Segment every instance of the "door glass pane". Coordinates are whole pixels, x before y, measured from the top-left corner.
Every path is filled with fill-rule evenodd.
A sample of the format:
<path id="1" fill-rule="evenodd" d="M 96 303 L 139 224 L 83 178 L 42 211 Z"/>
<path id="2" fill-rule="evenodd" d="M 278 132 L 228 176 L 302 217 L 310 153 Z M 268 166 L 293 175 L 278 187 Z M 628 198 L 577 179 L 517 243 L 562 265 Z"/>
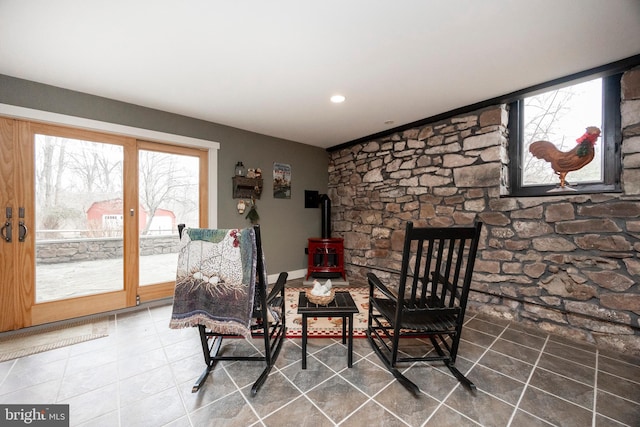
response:
<path id="1" fill-rule="evenodd" d="M 139 217 L 140 253 L 140 286 L 175 281 L 179 238 L 177 225 L 183 223 L 190 227 L 197 227 L 199 223 L 199 157 L 146 150 L 139 150 L 139 190 L 140 206 Z"/>
<path id="2" fill-rule="evenodd" d="M 123 148 L 116 145 L 71 139 L 50 135 L 35 134 L 36 252 L 36 303 L 57 300 L 123 289 L 123 180 L 122 176 Z"/>

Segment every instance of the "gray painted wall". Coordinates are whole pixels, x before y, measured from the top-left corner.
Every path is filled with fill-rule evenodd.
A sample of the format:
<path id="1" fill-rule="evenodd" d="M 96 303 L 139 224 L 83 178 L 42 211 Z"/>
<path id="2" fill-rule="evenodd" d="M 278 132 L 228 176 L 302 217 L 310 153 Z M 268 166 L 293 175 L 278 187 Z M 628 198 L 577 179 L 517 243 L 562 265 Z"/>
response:
<path id="1" fill-rule="evenodd" d="M 304 209 L 304 190 L 315 190 L 326 194 L 328 182 L 328 153 L 323 149 L 300 143 L 266 136 L 214 123 L 152 109 L 12 77 L 0 74 L 0 103 L 174 134 L 214 141 L 220 144 L 217 169 L 218 189 L 211 189 L 210 197 L 218 197 L 218 228 L 239 228 L 250 226 L 244 215 L 238 214 L 236 208 L 237 200 L 232 198 L 232 178 L 236 161 L 242 161 L 246 167 L 262 168 L 264 183 L 262 196 L 256 203 L 260 219 L 268 270 L 271 275 L 281 271 L 294 271 L 306 268 L 306 257 L 304 251 L 309 237 L 319 237 L 321 232 L 320 209 Z M 273 199 L 273 162 L 290 164 L 292 171 L 292 192 L 290 199 Z"/>

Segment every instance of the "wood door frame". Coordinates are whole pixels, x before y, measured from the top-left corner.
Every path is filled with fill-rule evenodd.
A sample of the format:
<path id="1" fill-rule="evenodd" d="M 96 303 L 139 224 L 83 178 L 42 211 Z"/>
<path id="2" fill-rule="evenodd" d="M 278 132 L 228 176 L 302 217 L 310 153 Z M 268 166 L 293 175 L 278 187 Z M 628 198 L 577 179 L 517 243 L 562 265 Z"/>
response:
<path id="1" fill-rule="evenodd" d="M 199 218 L 200 222 L 197 226 L 204 228 L 208 227 L 208 217 L 209 213 L 208 204 L 208 181 L 209 167 L 208 160 L 209 158 L 207 150 L 158 143 L 141 140 L 138 140 L 137 149 L 141 150 L 156 151 L 165 153 L 190 156 L 199 158 Z M 146 302 L 163 298 L 173 297 L 175 285 L 175 280 L 167 282 L 141 286 L 138 279 L 136 279 L 137 287 L 137 295 L 140 302 Z"/>
<path id="2" fill-rule="evenodd" d="M 105 312 L 135 306 L 140 302 L 172 296 L 175 283 L 171 282 L 151 286 L 140 293 L 138 263 L 125 261 L 129 259 L 138 259 L 139 246 L 138 225 L 138 145 L 160 148 L 164 151 L 193 155 L 195 149 L 200 159 L 200 226 L 208 226 L 211 201 L 208 196 L 209 183 L 218 179 L 209 175 L 209 163 L 217 158 L 218 143 L 198 144 L 193 148 L 189 148 L 155 142 L 141 141 L 132 136 L 115 134 L 54 124 L 50 124 L 0 116 L 0 176 L 5 184 L 0 190 L 1 215 L 7 205 L 13 208 L 13 234 L 15 243 L 18 235 L 18 207 L 24 207 L 26 212 L 25 224 L 29 232 L 24 243 L 7 245 L 2 241 L 0 251 L 0 299 L 2 306 L 0 313 L 0 332 Z M 60 301 L 35 302 L 35 191 L 34 134 L 48 134 L 75 139 L 114 144 L 123 146 L 123 181 L 134 190 L 123 193 L 124 229 L 123 234 L 124 290 L 84 296 Z"/>
<path id="3" fill-rule="evenodd" d="M 31 264 L 23 268 L 24 272 L 32 268 L 34 277 L 30 280 L 31 292 L 30 298 L 31 306 L 30 325 L 35 325 L 89 315 L 107 311 L 126 308 L 136 305 L 136 296 L 135 287 L 130 280 L 137 277 L 137 263 L 130 264 L 124 261 L 129 257 L 137 257 L 138 245 L 137 240 L 137 227 L 134 221 L 137 219 L 137 157 L 136 142 L 134 138 L 56 125 L 36 123 L 30 123 L 30 130 L 24 143 L 31 151 L 26 159 L 33 159 L 28 166 L 31 178 L 30 187 L 32 193 L 29 198 L 30 207 L 29 212 L 35 212 L 35 186 L 34 179 L 35 175 L 34 164 L 35 157 L 34 146 L 35 134 L 43 134 L 66 138 L 120 146 L 123 148 L 123 265 L 123 290 L 39 303 L 35 301 L 35 238 L 31 237 L 29 243 L 34 256 Z M 31 222 L 30 230 L 35 230 L 35 215 L 28 215 Z M 135 195 L 130 191 L 124 191 L 129 184 L 135 191 Z M 125 215 L 133 209 L 134 216 Z"/>

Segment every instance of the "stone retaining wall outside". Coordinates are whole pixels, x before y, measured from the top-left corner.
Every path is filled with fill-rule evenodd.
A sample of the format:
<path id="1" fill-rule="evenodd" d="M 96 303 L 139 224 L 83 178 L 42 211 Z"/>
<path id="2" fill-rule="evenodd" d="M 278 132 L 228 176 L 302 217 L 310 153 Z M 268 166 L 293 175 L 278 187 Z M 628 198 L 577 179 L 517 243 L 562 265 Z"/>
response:
<path id="1" fill-rule="evenodd" d="M 480 219 L 485 224 L 477 259 L 470 305 L 473 309 L 537 327 L 553 333 L 640 355 L 640 259 L 640 68 L 625 73 L 622 84 L 622 193 L 612 193 L 539 197 L 506 197 L 508 181 L 508 106 L 499 105 L 373 140 L 330 153 L 329 195 L 332 201 L 332 219 L 333 237 L 344 237 L 346 269 L 353 280 L 366 281 L 365 274 L 373 270 L 385 281 L 400 269 L 404 223 L 409 219 L 418 225 L 443 226 L 466 225 Z"/>
<path id="2" fill-rule="evenodd" d="M 123 256 L 123 241 L 121 237 L 114 238 L 86 238 L 39 241 L 36 246 L 36 263 L 50 264 L 118 258 Z M 179 240 L 175 235 L 170 236 L 144 236 L 140 237 L 141 256 L 170 253 L 177 253 Z"/>

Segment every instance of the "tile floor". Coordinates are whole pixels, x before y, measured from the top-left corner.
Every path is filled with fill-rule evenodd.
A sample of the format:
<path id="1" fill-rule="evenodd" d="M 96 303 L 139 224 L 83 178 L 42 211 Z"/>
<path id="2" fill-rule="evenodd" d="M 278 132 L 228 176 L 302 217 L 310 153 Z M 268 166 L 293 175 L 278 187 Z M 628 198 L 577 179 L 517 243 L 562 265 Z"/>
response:
<path id="1" fill-rule="evenodd" d="M 191 387 L 204 366 L 196 329 L 171 330 L 167 326 L 171 308 L 169 304 L 111 316 L 111 331 L 108 337 L 6 362 L 0 364 L 0 403 L 66 403 L 70 405 L 71 425 L 78 426 L 297 426 L 580 426 L 640 426 L 640 361 L 603 353 L 585 345 L 574 345 L 538 331 L 525 330 L 514 324 L 471 314 L 465 327 L 457 365 L 479 387 L 475 395 L 463 388 L 443 365 L 406 366 L 406 375 L 419 385 L 423 394 L 415 399 L 383 368 L 365 338 L 354 340 L 354 368 L 347 368 L 346 348 L 337 339 L 309 339 L 308 370 L 301 370 L 300 339 L 286 339 L 274 370 L 256 397 L 250 397 L 249 389 L 263 367 L 253 362 L 223 363 L 215 369 L 199 393 L 191 393 Z M 247 340 L 226 340 L 231 352 L 252 346 Z"/>

